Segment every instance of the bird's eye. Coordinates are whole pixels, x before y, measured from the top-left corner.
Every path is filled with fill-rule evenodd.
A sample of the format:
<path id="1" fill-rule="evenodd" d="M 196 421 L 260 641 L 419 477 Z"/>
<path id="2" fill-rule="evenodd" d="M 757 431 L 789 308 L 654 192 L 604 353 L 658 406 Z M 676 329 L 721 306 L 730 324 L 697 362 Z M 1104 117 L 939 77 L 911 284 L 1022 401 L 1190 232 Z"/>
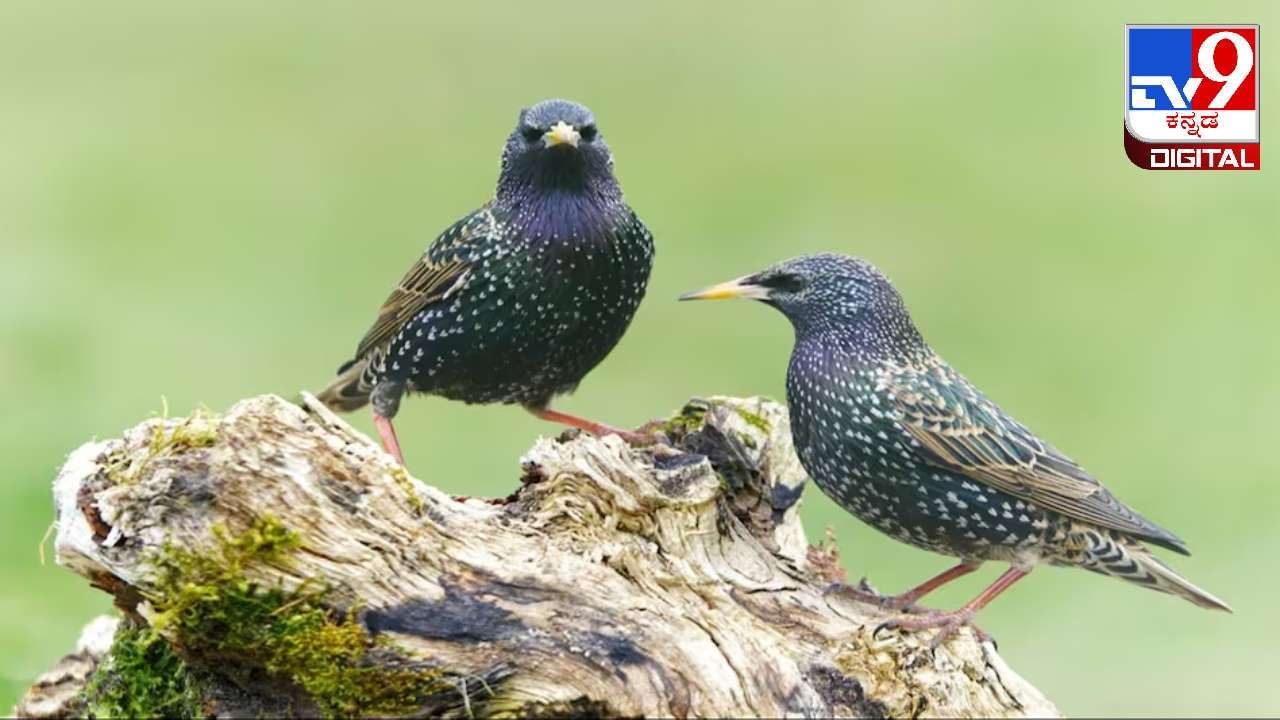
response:
<path id="1" fill-rule="evenodd" d="M 533 126 L 525 126 L 521 131 L 523 138 L 530 143 L 536 142 L 542 138 L 544 131 L 537 127 Z"/>
<path id="2" fill-rule="evenodd" d="M 596 125 L 593 123 L 591 124 L 586 124 L 579 129 L 579 134 L 582 140 L 589 142 L 594 140 L 598 133 Z"/>
<path id="3" fill-rule="evenodd" d="M 756 283 L 770 289 L 790 293 L 798 292 L 804 288 L 806 284 L 805 279 L 800 275 L 789 273 L 777 273 L 761 279 Z"/>

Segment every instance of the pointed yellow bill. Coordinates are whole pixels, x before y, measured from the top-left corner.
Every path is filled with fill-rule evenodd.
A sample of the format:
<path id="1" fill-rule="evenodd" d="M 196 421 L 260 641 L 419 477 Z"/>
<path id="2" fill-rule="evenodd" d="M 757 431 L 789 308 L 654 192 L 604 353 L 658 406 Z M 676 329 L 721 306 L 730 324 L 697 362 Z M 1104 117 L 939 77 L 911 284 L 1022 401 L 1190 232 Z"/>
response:
<path id="1" fill-rule="evenodd" d="M 714 285 L 700 290 L 681 295 L 678 299 L 682 301 L 689 300 L 714 300 L 740 298 L 751 299 L 768 299 L 768 292 L 766 288 L 744 282 L 749 276 L 744 277 Z"/>
<path id="2" fill-rule="evenodd" d="M 568 144 L 577 149 L 580 138 L 580 134 L 573 126 L 568 124 L 563 121 L 559 121 L 548 130 L 543 136 L 543 140 L 545 147 L 549 148 L 564 144 Z"/>

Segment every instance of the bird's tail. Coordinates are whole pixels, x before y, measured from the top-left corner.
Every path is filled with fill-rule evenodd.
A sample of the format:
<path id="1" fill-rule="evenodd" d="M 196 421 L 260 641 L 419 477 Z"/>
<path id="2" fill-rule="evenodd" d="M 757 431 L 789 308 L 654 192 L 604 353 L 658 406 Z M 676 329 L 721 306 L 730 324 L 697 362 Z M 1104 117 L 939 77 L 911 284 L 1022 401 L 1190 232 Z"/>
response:
<path id="1" fill-rule="evenodd" d="M 337 377 L 324 389 L 317 394 L 318 399 L 332 409 L 341 412 L 349 412 L 363 407 L 369 400 L 371 389 L 363 377 L 369 363 L 368 357 L 348 362 L 339 369 Z"/>
<path id="2" fill-rule="evenodd" d="M 1152 589 L 1180 597 L 1202 608 L 1232 612 L 1230 606 L 1213 595 L 1190 582 L 1152 554 L 1150 550 L 1137 541 L 1109 533 L 1103 534 L 1096 531 L 1089 533 L 1096 542 L 1087 554 L 1088 559 L 1080 564 L 1088 569 L 1108 575 L 1121 578 Z"/>
<path id="3" fill-rule="evenodd" d="M 1146 584 L 1154 589 L 1180 597 L 1198 606 L 1209 609 L 1233 612 L 1231 607 L 1220 599 L 1195 585 L 1153 555 L 1144 547 L 1130 548 L 1130 554 L 1141 572 L 1141 576 L 1129 578 L 1139 583 Z"/>

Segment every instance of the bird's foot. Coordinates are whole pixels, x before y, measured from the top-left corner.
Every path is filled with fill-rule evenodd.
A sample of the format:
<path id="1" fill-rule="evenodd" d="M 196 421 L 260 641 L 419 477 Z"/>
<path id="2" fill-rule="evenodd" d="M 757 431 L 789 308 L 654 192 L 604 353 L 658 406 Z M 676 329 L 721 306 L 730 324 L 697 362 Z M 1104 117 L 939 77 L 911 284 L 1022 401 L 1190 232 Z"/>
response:
<path id="1" fill-rule="evenodd" d="M 967 608 L 953 611 L 927 611 L 907 617 L 892 618 L 879 624 L 872 635 L 877 635 L 882 631 L 896 629 L 912 632 L 917 632 L 922 630 L 937 629 L 937 633 L 929 642 L 930 649 L 935 649 L 963 627 L 970 627 L 980 642 L 994 642 L 993 638 L 979 627 L 971 623 L 975 611 Z"/>
<path id="2" fill-rule="evenodd" d="M 584 432 L 598 438 L 610 436 L 617 436 L 629 445 L 639 447 L 646 447 L 658 445 L 670 445 L 669 439 L 662 433 L 647 433 L 640 430 L 631 431 L 606 425 L 593 423 L 591 427 L 569 426 L 560 436 L 562 441 L 572 439 Z"/>
<path id="3" fill-rule="evenodd" d="M 656 445 L 654 444 L 672 445 L 671 440 L 665 431 L 666 420 L 660 419 L 653 419 L 632 431 L 626 432 L 635 439 L 627 439 L 631 444 Z"/>
<path id="4" fill-rule="evenodd" d="M 669 440 L 666 435 L 649 427 L 653 423 L 648 423 L 635 430 L 628 430 L 618 429 L 607 426 L 602 426 L 603 433 L 593 433 L 601 436 L 606 435 L 616 435 L 632 446 L 649 446 L 661 444 L 670 444 Z"/>
<path id="5" fill-rule="evenodd" d="M 652 428 L 653 423 L 648 423 L 635 431 L 625 430 L 546 408 L 528 408 L 531 413 L 542 419 L 580 429 L 599 437 L 615 435 L 632 445 L 644 446 L 667 442 L 666 436 Z"/>
<path id="6" fill-rule="evenodd" d="M 872 605 L 878 607 L 884 607 L 883 603 L 887 598 L 872 587 L 864 576 L 856 586 L 841 582 L 833 582 L 826 587 L 826 593 L 846 597 L 861 603 Z"/>
<path id="7" fill-rule="evenodd" d="M 842 583 L 834 583 L 828 591 L 852 598 L 856 601 L 874 606 L 883 610 L 917 614 L 937 612 L 921 606 L 916 603 L 918 596 L 913 593 L 904 593 L 897 595 L 884 595 L 875 589 L 864 576 L 855 587 Z"/>
<path id="8" fill-rule="evenodd" d="M 665 438 L 665 434 L 663 430 L 667 423 L 665 419 L 652 419 L 634 430 L 634 432 L 649 436 L 660 436 Z"/>
<path id="9" fill-rule="evenodd" d="M 827 586 L 827 593 L 849 598 L 853 601 L 864 603 L 864 605 L 873 605 L 877 607 L 884 607 L 883 603 L 886 597 L 863 584 L 853 585 L 842 583 L 832 583 Z"/>

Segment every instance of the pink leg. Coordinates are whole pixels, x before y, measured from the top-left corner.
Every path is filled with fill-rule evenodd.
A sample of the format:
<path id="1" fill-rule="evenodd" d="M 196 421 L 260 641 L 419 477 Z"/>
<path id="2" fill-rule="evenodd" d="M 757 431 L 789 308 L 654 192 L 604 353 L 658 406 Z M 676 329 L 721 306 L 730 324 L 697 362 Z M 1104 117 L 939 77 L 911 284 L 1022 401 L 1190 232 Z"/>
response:
<path id="1" fill-rule="evenodd" d="M 940 629 L 938 636 L 930 643 L 934 648 L 960 627 L 968 624 L 975 614 L 1016 582 L 1031 572 L 1017 568 L 1010 568 L 975 598 L 958 610 L 949 612 L 940 612 L 936 611 L 915 616 L 888 620 L 880 625 L 877 629 L 897 628 L 912 631 L 934 628 Z"/>
<path id="2" fill-rule="evenodd" d="M 910 607 L 931 592 L 956 579 L 976 571 L 980 564 L 962 562 L 909 590 L 898 595 L 885 598 L 883 606 L 901 610 Z"/>
<path id="3" fill-rule="evenodd" d="M 526 408 L 532 414 L 541 419 L 565 425 L 583 430 L 600 437 L 608 435 L 617 435 L 629 443 L 644 444 L 650 444 L 654 442 L 655 438 L 647 434 L 614 428 L 608 425 L 595 422 L 547 408 L 542 409 Z"/>
<path id="4" fill-rule="evenodd" d="M 953 580 L 973 572 L 981 565 L 977 563 L 962 562 L 909 590 L 897 595 L 885 596 L 878 593 L 869 586 L 864 578 L 857 587 L 839 587 L 837 592 L 852 595 L 855 599 L 887 609 L 900 610 L 913 610 L 916 603 L 925 596 Z"/>
<path id="5" fill-rule="evenodd" d="M 373 419 L 375 426 L 379 433 L 384 449 L 394 457 L 401 466 L 405 465 L 403 456 L 394 427 L 390 418 L 374 414 Z"/>

